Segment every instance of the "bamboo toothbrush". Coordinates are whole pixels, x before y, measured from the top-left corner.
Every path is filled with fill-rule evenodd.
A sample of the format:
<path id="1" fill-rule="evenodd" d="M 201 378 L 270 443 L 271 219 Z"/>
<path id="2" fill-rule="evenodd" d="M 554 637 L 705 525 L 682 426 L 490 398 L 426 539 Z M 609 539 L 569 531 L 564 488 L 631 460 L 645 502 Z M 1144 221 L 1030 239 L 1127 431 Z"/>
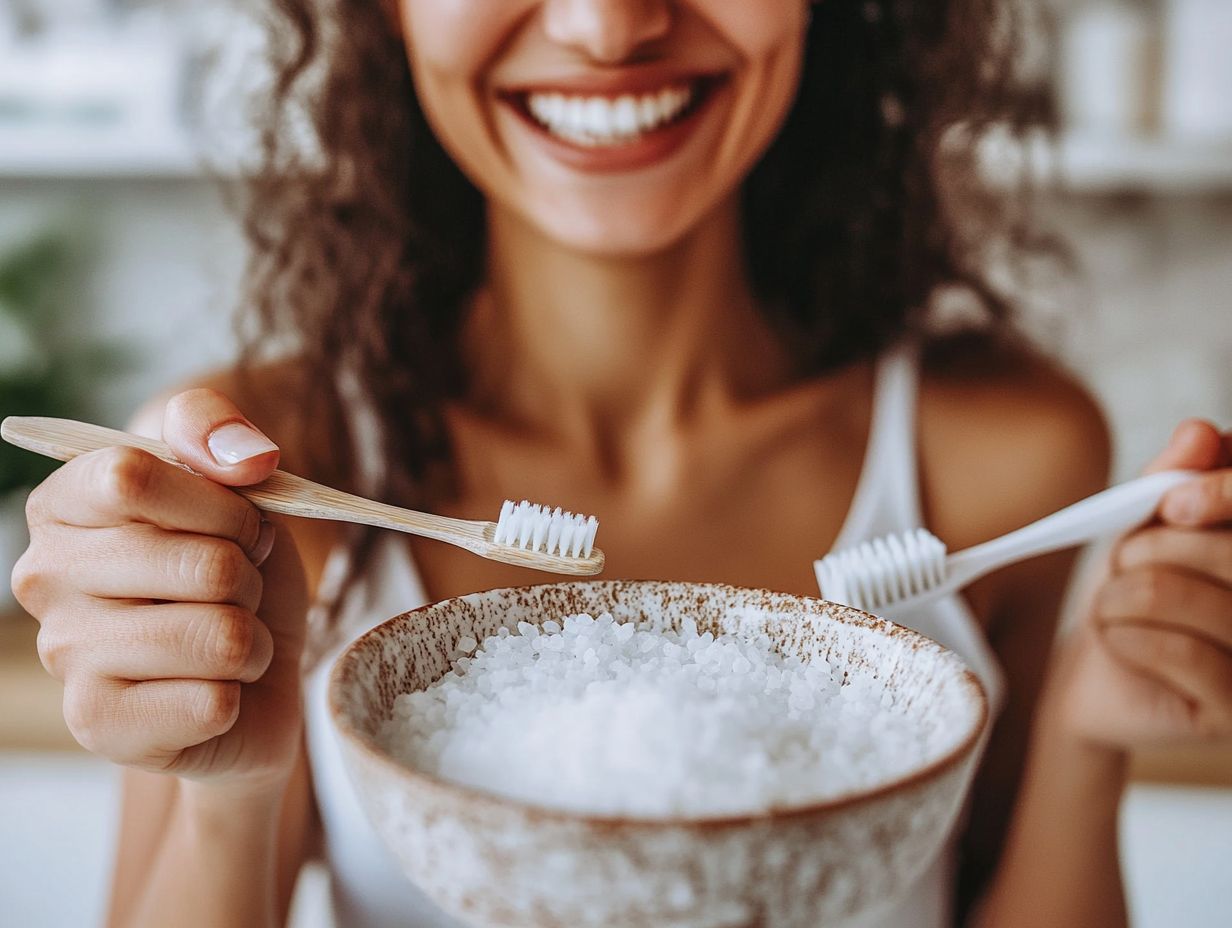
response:
<path id="1" fill-rule="evenodd" d="M 946 544 L 925 529 L 878 538 L 825 556 L 813 565 L 823 598 L 866 611 L 917 604 L 961 589 L 991 571 L 1037 555 L 1085 543 L 1099 537 L 1133 528 L 1150 518 L 1165 493 L 1197 475 L 1192 471 L 1167 471 L 1143 477 L 1103 491 L 1011 533 L 946 557 Z"/>
<path id="2" fill-rule="evenodd" d="M 398 508 L 330 488 L 277 469 L 268 479 L 256 485 L 230 488 L 264 511 L 298 517 L 365 524 L 447 542 L 491 560 L 559 574 L 587 576 L 602 572 L 605 558 L 601 550 L 593 547 L 598 520 L 527 502 L 504 502 L 498 523 L 457 519 Z M 8 417 L 0 425 L 0 437 L 18 447 L 62 461 L 108 447 L 125 446 L 142 450 L 191 472 L 164 443 L 111 429 L 70 420 L 35 417 Z"/>

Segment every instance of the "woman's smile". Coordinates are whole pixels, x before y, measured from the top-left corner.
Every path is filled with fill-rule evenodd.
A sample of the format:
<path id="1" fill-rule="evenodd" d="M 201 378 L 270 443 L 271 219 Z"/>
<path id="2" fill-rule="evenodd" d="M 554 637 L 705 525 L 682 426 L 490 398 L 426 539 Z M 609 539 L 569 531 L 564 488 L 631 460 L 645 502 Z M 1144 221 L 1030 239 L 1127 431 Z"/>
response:
<path id="1" fill-rule="evenodd" d="M 480 16 L 475 1 L 450 5 L 414 0 L 405 4 L 403 25 L 418 98 L 438 138 L 491 205 L 552 240 L 582 252 L 612 256 L 665 252 L 717 211 L 731 209 L 740 182 L 772 142 L 793 101 L 803 51 L 805 16 L 800 0 L 766 0 L 752 7 L 711 0 L 666 5 L 598 4 L 513 4 Z"/>
<path id="2" fill-rule="evenodd" d="M 692 137 L 726 83 L 725 73 L 687 73 L 659 68 L 541 83 L 499 91 L 498 101 L 519 117 L 517 131 L 527 131 L 553 157 L 573 169 L 584 171 L 626 171 L 650 166 L 671 157 Z"/>

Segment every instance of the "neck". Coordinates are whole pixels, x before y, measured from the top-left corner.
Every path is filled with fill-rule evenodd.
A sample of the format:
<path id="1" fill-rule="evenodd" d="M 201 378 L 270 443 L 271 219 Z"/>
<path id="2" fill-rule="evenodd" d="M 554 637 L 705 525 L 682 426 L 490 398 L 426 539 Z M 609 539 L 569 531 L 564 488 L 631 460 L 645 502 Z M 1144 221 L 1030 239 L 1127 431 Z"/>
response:
<path id="1" fill-rule="evenodd" d="M 788 373 L 786 358 L 757 311 L 745 271 L 737 204 L 733 202 L 667 251 L 641 256 L 617 257 L 582 254 L 559 245 L 496 206 L 489 212 L 489 278 L 468 321 L 464 342 L 467 365 L 476 374 L 472 399 L 478 407 L 507 421 L 589 443 L 626 444 L 634 431 L 661 430 L 680 424 L 708 403 L 756 395 L 780 385 Z"/>

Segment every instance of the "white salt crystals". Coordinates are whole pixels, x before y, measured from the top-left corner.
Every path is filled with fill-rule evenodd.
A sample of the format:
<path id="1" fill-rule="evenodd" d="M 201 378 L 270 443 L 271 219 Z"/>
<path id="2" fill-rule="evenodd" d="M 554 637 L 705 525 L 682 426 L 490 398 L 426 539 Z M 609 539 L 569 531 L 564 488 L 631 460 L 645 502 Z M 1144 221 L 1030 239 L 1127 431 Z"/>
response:
<path id="1" fill-rule="evenodd" d="M 453 781 L 534 804 L 588 814 L 656 817 L 737 815 L 806 804 L 885 782 L 920 765 L 930 753 L 930 738 L 895 707 L 890 693 L 876 681 L 853 674 L 845 684 L 843 669 L 818 659 L 805 666 L 797 657 L 783 658 L 764 635 L 754 639 L 700 634 L 691 619 L 680 632 L 660 632 L 583 614 L 541 624 L 519 623 L 516 635 L 504 629 L 479 644 L 469 635 L 459 640 L 452 671 L 425 691 L 400 695 L 381 735 L 390 752 L 406 764 Z"/>

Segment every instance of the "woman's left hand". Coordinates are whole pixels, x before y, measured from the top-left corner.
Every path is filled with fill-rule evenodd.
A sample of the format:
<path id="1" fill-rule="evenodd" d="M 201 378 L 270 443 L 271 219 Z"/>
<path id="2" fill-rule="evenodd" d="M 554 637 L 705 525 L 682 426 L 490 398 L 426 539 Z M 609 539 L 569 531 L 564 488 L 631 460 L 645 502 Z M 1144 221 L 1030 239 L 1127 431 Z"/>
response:
<path id="1" fill-rule="evenodd" d="M 1168 446 L 1147 470 L 1186 469 L 1205 472 L 1166 494 L 1154 522 L 1125 536 L 1113 550 L 1105 574 L 1092 599 L 1084 622 L 1061 665 L 1058 681 L 1061 715 L 1070 731 L 1102 745 L 1125 749 L 1161 744 L 1232 737 L 1232 436 L 1200 420 L 1187 420 L 1176 430 Z"/>

